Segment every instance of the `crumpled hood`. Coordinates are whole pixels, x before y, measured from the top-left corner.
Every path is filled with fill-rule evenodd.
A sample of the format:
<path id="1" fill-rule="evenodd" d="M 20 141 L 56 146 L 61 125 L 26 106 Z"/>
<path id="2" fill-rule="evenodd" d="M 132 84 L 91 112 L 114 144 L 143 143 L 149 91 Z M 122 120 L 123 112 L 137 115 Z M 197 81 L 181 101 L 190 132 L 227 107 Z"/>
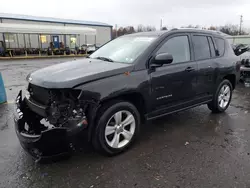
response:
<path id="1" fill-rule="evenodd" d="M 132 70 L 133 66 L 129 64 L 113 62 L 109 62 L 96 59 L 91 59 L 85 58 L 83 59 L 77 60 L 50 66 L 36 71 L 28 75 L 28 81 L 33 84 L 41 87 L 48 88 L 72 88 L 75 86 L 88 82 L 106 77 L 108 77 L 123 73 L 124 72 Z"/>

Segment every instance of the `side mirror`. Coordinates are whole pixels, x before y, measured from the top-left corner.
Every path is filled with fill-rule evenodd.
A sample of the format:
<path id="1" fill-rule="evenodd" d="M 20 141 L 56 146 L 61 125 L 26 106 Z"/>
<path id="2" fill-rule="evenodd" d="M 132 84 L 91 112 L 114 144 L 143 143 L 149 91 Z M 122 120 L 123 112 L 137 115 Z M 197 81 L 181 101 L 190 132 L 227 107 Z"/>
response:
<path id="1" fill-rule="evenodd" d="M 164 64 L 169 64 L 173 62 L 173 56 L 171 54 L 165 53 L 161 53 L 157 55 L 153 58 L 153 59 L 151 63 L 151 67 L 158 67 L 163 65 Z"/>

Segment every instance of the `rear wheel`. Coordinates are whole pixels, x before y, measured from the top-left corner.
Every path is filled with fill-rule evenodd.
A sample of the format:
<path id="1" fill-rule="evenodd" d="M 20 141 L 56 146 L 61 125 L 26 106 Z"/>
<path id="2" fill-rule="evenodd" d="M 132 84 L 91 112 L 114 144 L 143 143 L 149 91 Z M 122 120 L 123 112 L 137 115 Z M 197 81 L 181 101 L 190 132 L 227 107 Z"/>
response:
<path id="1" fill-rule="evenodd" d="M 232 96 L 232 85 L 230 81 L 226 79 L 222 81 L 218 87 L 216 92 L 214 96 L 212 101 L 208 104 L 208 108 L 213 112 L 215 113 L 219 113 L 223 112 L 227 109 L 230 104 Z"/>
<path id="2" fill-rule="evenodd" d="M 138 111 L 134 105 L 128 102 L 120 102 L 116 101 L 105 105 L 98 111 L 100 112 L 99 117 L 97 121 L 97 126 L 93 138 L 93 144 L 96 150 L 100 151 L 102 153 L 109 155 L 115 155 L 122 152 L 128 148 L 132 144 L 139 132 L 140 120 L 140 116 Z"/>

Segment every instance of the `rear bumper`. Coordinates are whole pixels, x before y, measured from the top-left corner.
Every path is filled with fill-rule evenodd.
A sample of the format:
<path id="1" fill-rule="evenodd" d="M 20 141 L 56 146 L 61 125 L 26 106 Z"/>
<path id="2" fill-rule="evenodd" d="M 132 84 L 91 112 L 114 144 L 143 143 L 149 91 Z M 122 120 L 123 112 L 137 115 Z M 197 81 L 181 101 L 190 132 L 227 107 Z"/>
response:
<path id="1" fill-rule="evenodd" d="M 38 134 L 28 134 L 25 130 L 25 124 L 29 125 L 29 122 L 33 126 L 40 126 L 39 122 L 32 122 L 30 118 L 35 119 L 31 117 L 37 114 L 33 111 L 31 111 L 30 106 L 26 100 L 22 100 L 22 95 L 21 90 L 16 100 L 16 105 L 14 114 L 15 130 L 18 138 L 23 149 L 27 152 L 38 161 L 45 159 L 52 158 L 60 156 L 68 155 L 71 153 L 74 143 L 74 137 L 82 131 L 86 127 L 79 127 L 69 128 L 61 127 L 49 128 L 43 131 Z"/>

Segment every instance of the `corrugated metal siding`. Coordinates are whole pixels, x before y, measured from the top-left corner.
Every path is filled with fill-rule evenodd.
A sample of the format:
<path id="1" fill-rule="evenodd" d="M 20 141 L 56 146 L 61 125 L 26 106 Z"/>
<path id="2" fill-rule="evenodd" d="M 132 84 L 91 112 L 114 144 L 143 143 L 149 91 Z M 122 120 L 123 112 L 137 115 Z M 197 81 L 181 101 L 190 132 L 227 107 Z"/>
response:
<path id="1" fill-rule="evenodd" d="M 97 33 L 96 38 L 96 42 L 97 46 L 100 46 L 107 42 L 111 40 L 111 27 L 95 26 L 86 26 L 90 28 L 96 29 Z M 20 48 L 25 47 L 25 43 L 24 41 L 26 41 L 26 48 L 39 48 L 38 37 L 38 35 L 33 35 L 35 34 L 30 35 L 31 43 L 29 43 L 29 35 L 25 33 L 25 40 L 22 34 L 18 34 L 18 39 L 20 44 Z M 12 23 L 31 24 L 51 25 L 64 26 L 62 25 L 73 27 L 79 27 L 79 25 L 73 24 L 50 23 L 44 22 L 29 21 L 23 20 L 6 19 L 2 19 L 3 23 Z M 95 36 L 81 35 L 80 38 L 77 35 L 77 46 L 88 43 L 89 44 L 94 44 L 95 40 Z M 48 35 L 47 39 L 47 43 L 42 43 L 42 48 L 46 48 L 49 47 L 49 43 L 52 41 Z M 66 45 L 70 47 L 70 36 L 66 35 Z M 18 46 L 15 44 L 7 44 L 7 47 L 14 48 L 16 48 L 13 46 Z M 64 42 L 64 36 L 60 34 L 60 42 Z"/>
<path id="2" fill-rule="evenodd" d="M 66 19 L 55 18 L 47 17 L 42 17 L 26 15 L 12 14 L 4 13 L 0 13 L 0 18 L 6 19 L 23 20 L 39 22 L 49 22 L 58 23 L 69 24 L 86 25 L 99 26 L 112 27 L 112 26 L 105 23 L 92 21 L 84 21 L 80 20 Z"/>
<path id="3" fill-rule="evenodd" d="M 85 35 L 80 35 L 80 40 L 79 38 L 80 42 L 81 45 L 86 43 L 85 40 Z"/>
<path id="4" fill-rule="evenodd" d="M 39 48 L 38 38 L 38 34 L 30 34 L 30 40 L 31 42 L 30 47 L 33 48 Z"/>
<path id="5" fill-rule="evenodd" d="M 21 34 L 16 35 L 18 36 L 19 48 L 24 48 L 25 47 L 24 40 L 24 36 L 25 35 Z"/>
<path id="6" fill-rule="evenodd" d="M 24 34 L 24 36 L 25 44 L 26 48 L 30 48 L 31 46 L 29 40 L 29 35 L 28 34 Z"/>
<path id="7" fill-rule="evenodd" d="M 22 20 L 6 19 L 2 19 L 2 23 L 12 23 L 25 24 L 29 24 L 44 25 L 51 25 L 62 26 L 65 24 L 59 23 L 52 23 L 46 22 L 30 21 Z"/>
<path id="8" fill-rule="evenodd" d="M 3 41 L 3 35 L 4 34 L 0 33 L 0 41 Z"/>
<path id="9" fill-rule="evenodd" d="M 97 33 L 96 38 L 96 42 L 97 46 L 103 45 L 105 43 L 111 40 L 111 28 L 109 27 L 92 26 L 91 26 L 87 26 L 90 28 L 96 29 Z M 85 40 L 86 37 L 85 36 L 83 37 L 82 35 L 81 40 L 81 44 L 87 43 L 90 44 L 94 44 L 94 40 L 95 41 L 93 36 L 87 36 L 87 42 Z M 65 24 L 66 26 L 70 26 L 75 27 L 73 26 L 77 26 L 79 25 L 69 24 Z M 82 38 L 84 42 L 84 43 L 82 43 Z"/>

